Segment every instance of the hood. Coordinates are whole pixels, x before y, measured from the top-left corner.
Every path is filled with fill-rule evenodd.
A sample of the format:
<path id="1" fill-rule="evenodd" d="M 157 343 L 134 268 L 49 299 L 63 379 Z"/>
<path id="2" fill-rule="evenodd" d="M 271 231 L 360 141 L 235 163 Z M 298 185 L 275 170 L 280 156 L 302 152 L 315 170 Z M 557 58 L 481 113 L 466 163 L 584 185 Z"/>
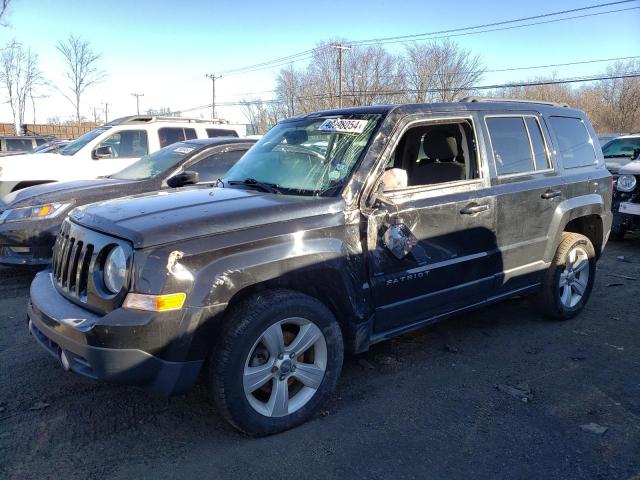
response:
<path id="1" fill-rule="evenodd" d="M 142 182 L 134 181 L 110 179 L 87 180 L 66 182 L 56 182 L 33 186 L 12 192 L 1 199 L 4 204 L 12 208 L 35 205 L 40 205 L 53 202 L 65 202 L 72 199 L 76 201 L 77 206 L 91 202 L 144 192 L 144 190 L 135 190 L 134 185 Z"/>
<path id="2" fill-rule="evenodd" d="M 200 187 L 174 191 L 162 191 L 151 194 L 121 198 L 74 209 L 70 214 L 73 221 L 89 228 L 130 240 L 138 248 L 170 243 L 205 236 L 327 214 L 334 214 L 343 210 L 342 198 L 281 195 L 270 194 L 236 188 L 216 188 Z"/>
<path id="3" fill-rule="evenodd" d="M 635 160 L 627 163 L 622 167 L 620 168 L 618 172 L 620 175 L 625 174 L 640 175 L 640 160 Z"/>
<path id="4" fill-rule="evenodd" d="M 40 180 L 74 180 L 77 174 L 77 170 L 73 168 L 74 163 L 79 160 L 73 156 L 66 156 L 55 153 L 43 153 L 39 154 L 26 154 L 0 158 L 0 181 L 17 181 Z M 65 168 L 68 164 L 69 168 Z"/>
<path id="5" fill-rule="evenodd" d="M 617 173 L 620 168 L 626 165 L 631 162 L 631 158 L 627 156 L 623 156 L 617 157 L 606 158 L 605 161 L 606 168 L 613 173 Z"/>

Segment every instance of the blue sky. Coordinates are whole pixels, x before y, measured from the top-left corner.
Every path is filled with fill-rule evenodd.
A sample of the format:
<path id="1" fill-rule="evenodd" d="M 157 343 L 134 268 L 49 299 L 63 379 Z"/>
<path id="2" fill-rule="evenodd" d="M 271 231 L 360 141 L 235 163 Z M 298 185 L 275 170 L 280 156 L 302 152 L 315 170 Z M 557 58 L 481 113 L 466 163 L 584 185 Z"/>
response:
<path id="1" fill-rule="evenodd" d="M 101 65 L 110 74 L 107 81 L 86 93 L 82 112 L 89 117 L 92 107 L 109 101 L 111 117 L 135 113 L 135 100 L 131 92 L 142 92 L 141 109 L 167 107 L 175 110 L 210 103 L 210 84 L 204 75 L 273 59 L 310 49 L 316 42 L 338 36 L 354 40 L 418 33 L 469 26 L 597 4 L 606 0 L 576 0 L 531 2 L 459 0 L 455 2 L 358 0 L 348 2 L 254 1 L 121 1 L 13 0 L 7 26 L 0 28 L 0 42 L 5 43 L 14 37 L 38 53 L 44 76 L 54 84 L 61 85 L 64 68 L 55 46 L 56 42 L 72 33 L 90 41 L 95 50 L 103 54 Z M 488 69 L 495 69 L 640 55 L 640 9 L 519 29 L 456 37 L 459 44 L 480 55 Z M 217 101 L 239 101 L 243 93 L 271 91 L 276 71 L 268 71 L 226 76 L 217 82 Z M 594 74 L 604 70 L 606 63 L 517 72 L 487 74 L 482 83 L 496 83 L 549 75 L 555 70 L 560 77 Z M 69 118 L 74 108 L 54 89 L 48 89 L 46 98 L 36 101 L 37 121 L 55 116 Z M 237 107 L 220 107 L 218 114 L 232 121 L 245 121 Z M 639 1 L 581 13 L 640 6 Z M 1 105 L 0 120 L 10 121 L 8 106 Z M 391 51 L 402 51 L 403 44 L 388 45 Z M 207 115 L 207 111 L 195 111 L 194 115 Z"/>

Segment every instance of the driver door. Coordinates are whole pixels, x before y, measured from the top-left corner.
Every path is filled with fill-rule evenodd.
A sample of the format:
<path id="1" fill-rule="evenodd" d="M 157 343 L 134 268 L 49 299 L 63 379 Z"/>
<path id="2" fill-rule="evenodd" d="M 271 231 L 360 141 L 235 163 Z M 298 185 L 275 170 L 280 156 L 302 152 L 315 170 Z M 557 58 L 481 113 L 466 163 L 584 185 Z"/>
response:
<path id="1" fill-rule="evenodd" d="M 452 118 L 434 123 L 432 127 L 445 133 L 438 135 L 443 152 L 429 146 L 429 122 L 422 122 L 418 126 L 428 128 L 423 136 L 411 134 L 411 125 L 404 130 L 406 138 L 419 138 L 425 145 L 408 148 L 400 140 L 396 148 L 409 152 L 409 158 L 398 159 L 398 155 L 393 154 L 395 168 L 401 167 L 409 172 L 408 186 L 384 192 L 376 210 L 368 218 L 368 257 L 372 295 L 375 305 L 374 337 L 400 331 L 407 327 L 482 301 L 495 292 L 495 275 L 501 271 L 500 254 L 496 246 L 495 225 L 496 205 L 484 163 L 480 159 L 472 118 L 458 119 Z M 454 166 L 445 165 L 450 159 L 435 160 L 425 153 L 443 156 L 447 155 L 445 143 L 455 147 L 455 158 L 466 167 L 462 179 L 445 171 L 455 171 Z M 412 174 L 418 162 L 429 162 L 433 160 L 439 165 L 430 168 L 428 175 L 422 175 L 423 185 L 411 180 Z M 467 130 L 459 136 L 455 132 Z"/>

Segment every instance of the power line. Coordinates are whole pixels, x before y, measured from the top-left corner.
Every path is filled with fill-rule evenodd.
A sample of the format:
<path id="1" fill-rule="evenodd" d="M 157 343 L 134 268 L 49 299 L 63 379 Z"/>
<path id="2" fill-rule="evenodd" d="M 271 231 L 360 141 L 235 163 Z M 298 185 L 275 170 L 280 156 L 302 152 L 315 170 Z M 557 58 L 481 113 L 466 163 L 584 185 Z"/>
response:
<path id="1" fill-rule="evenodd" d="M 637 0 L 623 0 L 619 1 L 597 4 L 573 9 L 547 13 L 521 18 L 445 30 L 408 35 L 367 39 L 351 42 L 355 45 L 384 44 L 401 42 L 428 36 L 459 33 L 456 35 L 445 35 L 431 39 L 439 39 L 460 36 L 459 32 L 515 23 L 561 15 L 632 2 Z M 242 73 L 250 73 L 262 70 L 276 68 L 290 63 L 294 63 L 311 58 L 315 52 L 332 46 L 328 45 L 323 47 L 308 50 L 256 64 L 231 69 L 221 72 L 227 75 L 234 75 Z M 606 14 L 640 8 L 639 6 L 631 8 L 607 11 L 585 15 L 573 16 L 552 20 L 555 22 Z M 552 21 L 530 23 L 525 25 L 513 26 L 509 28 L 522 28 L 552 22 Z M 491 29 L 477 32 L 468 32 L 464 35 L 484 33 L 488 33 L 493 31 L 506 30 L 507 28 Z"/>
<path id="2" fill-rule="evenodd" d="M 620 74 L 608 75 L 596 75 L 561 79 L 545 80 L 526 82 L 516 82 L 488 85 L 470 86 L 464 89 L 468 91 L 477 90 L 490 90 L 504 88 L 512 88 L 564 84 L 579 83 L 620 79 L 629 78 L 640 78 L 640 71 L 633 71 Z M 453 91 L 457 91 L 461 89 L 443 88 L 434 88 L 425 90 L 411 89 L 402 89 L 390 91 L 367 92 L 372 95 L 385 96 L 393 96 L 414 93 L 437 93 Z M 285 100 L 271 99 L 269 100 L 226 102 L 221 102 L 217 104 L 220 106 L 235 106 L 263 104 L 263 105 L 276 104 L 283 104 Z M 325 99 L 331 98 L 331 96 L 326 94 L 319 94 L 296 97 L 296 100 Z M 182 113 L 210 108 L 211 104 L 180 110 L 177 112 Z M 345 92 L 342 96 L 353 97 L 364 94 L 362 92 Z"/>
<path id="3" fill-rule="evenodd" d="M 547 68 L 582 65 L 607 62 L 629 60 L 640 58 L 640 56 L 627 56 L 623 57 L 614 57 L 603 59 L 598 59 L 570 62 L 552 64 L 528 66 L 503 68 L 472 71 L 463 71 L 441 72 L 434 74 L 428 76 L 431 77 L 439 75 L 446 76 L 451 76 L 461 74 L 488 73 L 500 73 L 516 71 L 523 71 Z M 235 97 L 239 97 L 273 93 L 277 93 L 277 90 L 265 90 L 253 92 L 245 92 L 233 95 Z M 381 79 L 395 80 L 398 76 L 390 75 L 384 75 L 376 78 Z M 301 88 L 312 86 L 314 84 L 302 84 Z"/>
<path id="4" fill-rule="evenodd" d="M 616 5 L 635 2 L 637 0 L 622 0 L 620 1 L 610 2 L 571 9 L 547 13 L 515 19 L 489 23 L 467 27 L 415 34 L 390 37 L 385 37 L 356 41 L 351 42 L 355 45 L 374 43 L 386 43 L 390 41 L 400 40 L 405 41 L 420 37 L 460 32 L 468 30 L 478 29 L 516 23 L 572 13 Z"/>

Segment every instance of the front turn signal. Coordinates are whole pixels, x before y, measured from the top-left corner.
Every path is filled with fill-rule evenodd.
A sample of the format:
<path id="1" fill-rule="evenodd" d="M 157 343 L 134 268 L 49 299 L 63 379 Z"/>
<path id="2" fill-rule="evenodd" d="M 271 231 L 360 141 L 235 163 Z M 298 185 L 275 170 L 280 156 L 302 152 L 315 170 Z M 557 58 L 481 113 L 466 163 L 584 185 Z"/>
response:
<path id="1" fill-rule="evenodd" d="M 123 306 L 125 308 L 140 310 L 161 312 L 166 311 L 178 310 L 182 308 L 186 299 L 186 293 L 178 293 L 159 295 L 153 295 L 133 293 L 128 293 L 125 299 Z"/>

